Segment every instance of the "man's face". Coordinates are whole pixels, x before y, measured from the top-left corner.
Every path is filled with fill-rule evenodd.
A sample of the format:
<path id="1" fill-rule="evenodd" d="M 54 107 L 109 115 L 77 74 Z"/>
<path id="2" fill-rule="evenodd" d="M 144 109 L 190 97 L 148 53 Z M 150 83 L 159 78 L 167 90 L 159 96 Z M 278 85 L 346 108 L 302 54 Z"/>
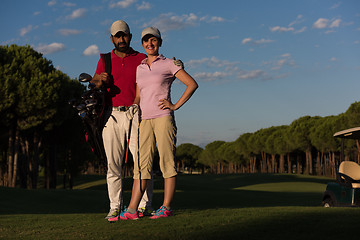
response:
<path id="1" fill-rule="evenodd" d="M 132 36 L 131 34 L 128 35 L 122 32 L 118 32 L 116 35 L 112 36 L 111 35 L 111 40 L 113 43 L 116 50 L 120 52 L 126 53 L 130 47 L 130 44 Z"/>

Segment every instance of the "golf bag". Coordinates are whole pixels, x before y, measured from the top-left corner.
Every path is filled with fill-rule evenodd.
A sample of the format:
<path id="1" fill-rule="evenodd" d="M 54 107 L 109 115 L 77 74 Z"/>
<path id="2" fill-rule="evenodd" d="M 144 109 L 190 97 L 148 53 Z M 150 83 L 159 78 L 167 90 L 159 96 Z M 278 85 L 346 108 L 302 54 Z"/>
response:
<path id="1" fill-rule="evenodd" d="M 99 89 L 92 86 L 89 91 L 85 92 L 82 97 L 82 101 L 76 108 L 78 111 L 78 115 L 81 117 L 85 132 L 86 140 L 90 145 L 94 153 L 103 163 L 107 162 L 103 143 L 102 132 L 104 125 L 104 117 L 105 101 L 105 97 L 106 89 Z"/>
<path id="2" fill-rule="evenodd" d="M 106 155 L 103 143 L 102 132 L 104 125 L 104 114 L 106 103 L 105 99 L 107 92 L 105 87 L 98 88 L 97 89 L 93 83 L 89 83 L 88 88 L 90 89 L 82 95 L 80 100 L 72 100 L 69 102 L 77 111 L 82 121 L 84 128 L 86 140 L 91 146 L 92 150 L 99 160 L 107 166 L 107 162 Z M 79 77 L 79 82 L 90 82 L 92 78 L 91 76 L 85 73 L 81 73 Z"/>

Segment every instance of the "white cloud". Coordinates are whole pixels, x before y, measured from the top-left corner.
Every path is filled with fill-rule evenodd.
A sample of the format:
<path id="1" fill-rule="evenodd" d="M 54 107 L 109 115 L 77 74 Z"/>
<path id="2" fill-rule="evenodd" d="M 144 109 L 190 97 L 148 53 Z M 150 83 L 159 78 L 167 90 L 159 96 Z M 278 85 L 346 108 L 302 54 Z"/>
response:
<path id="1" fill-rule="evenodd" d="M 286 65 L 291 66 L 295 66 L 295 62 L 292 59 L 288 58 L 284 58 L 282 59 L 281 59 L 275 62 L 274 67 L 272 67 L 272 70 L 278 70 L 282 69 L 282 67 Z"/>
<path id="2" fill-rule="evenodd" d="M 241 80 L 252 79 L 273 79 L 263 70 L 248 70 L 240 69 L 239 67 L 241 63 L 239 62 L 233 62 L 219 59 L 215 57 L 206 58 L 191 60 L 184 65 L 192 70 L 194 69 L 198 70 L 200 69 L 202 70 L 193 74 L 194 78 L 200 81 L 210 82 L 231 81 L 235 79 Z M 285 54 L 284 57 L 288 57 L 289 55 Z"/>
<path id="3" fill-rule="evenodd" d="M 201 58 L 203 59 L 195 60 L 191 60 L 186 63 L 186 65 L 189 65 L 191 67 L 195 67 L 202 64 L 209 62 L 209 58 Z"/>
<path id="4" fill-rule="evenodd" d="M 58 30 L 60 34 L 65 36 L 74 35 L 80 34 L 82 31 L 73 29 L 62 29 Z"/>
<path id="5" fill-rule="evenodd" d="M 229 74 L 229 72 L 233 73 L 233 72 L 237 71 L 237 69 L 236 65 L 240 64 L 237 62 L 232 62 L 225 60 L 221 60 L 213 56 L 214 57 L 208 58 L 204 58 L 196 60 L 192 60 L 188 61 L 185 65 L 185 67 L 194 68 L 198 69 L 200 65 L 208 68 L 210 69 L 214 69 L 214 67 L 219 68 L 224 68 Z"/>
<path id="6" fill-rule="evenodd" d="M 303 15 L 298 15 L 296 19 L 289 24 L 288 27 L 277 26 L 271 27 L 270 26 L 270 31 L 273 32 L 291 32 L 295 33 L 295 34 L 304 32 L 307 28 L 305 27 L 300 28 L 302 29 L 296 30 L 293 26 L 301 23 L 305 21 L 304 20 Z"/>
<path id="7" fill-rule="evenodd" d="M 121 8 L 126 8 L 130 6 L 131 5 L 137 1 L 135 0 L 122 0 L 124 1 L 119 1 L 115 3 L 111 3 L 110 6 L 110 8 L 120 7 Z"/>
<path id="8" fill-rule="evenodd" d="M 339 7 L 339 6 L 343 3 L 339 2 L 335 4 L 329 9 L 335 9 Z"/>
<path id="9" fill-rule="evenodd" d="M 210 18 L 210 22 L 224 22 L 225 20 L 225 19 L 221 17 L 214 16 Z"/>
<path id="10" fill-rule="evenodd" d="M 219 80 L 223 79 L 228 76 L 229 76 L 229 73 L 223 72 L 215 72 L 211 73 L 205 72 L 199 72 L 201 73 L 196 73 L 194 74 L 194 78 L 200 80 L 198 81 L 203 81 L 207 82 Z"/>
<path id="11" fill-rule="evenodd" d="M 94 44 L 95 45 L 91 45 L 88 47 L 83 51 L 83 55 L 88 56 L 92 55 L 96 55 L 99 54 L 100 51 L 99 50 L 98 46 Z"/>
<path id="12" fill-rule="evenodd" d="M 331 23 L 329 27 L 331 28 L 338 27 L 340 26 L 341 20 L 342 19 L 337 19 L 335 20 Z"/>
<path id="13" fill-rule="evenodd" d="M 331 56 L 330 61 L 337 61 L 337 58 L 336 57 L 332 57 Z"/>
<path id="14" fill-rule="evenodd" d="M 166 14 L 162 14 L 158 17 L 152 20 L 147 24 L 144 24 L 143 27 L 151 26 L 155 26 L 159 28 L 161 32 L 165 32 L 173 30 L 178 30 L 183 29 L 188 26 L 192 26 L 196 24 L 198 17 L 194 14 L 193 13 L 180 15 L 175 15 L 172 13 L 168 13 Z"/>
<path id="15" fill-rule="evenodd" d="M 215 16 L 205 16 L 201 17 L 196 15 L 197 14 L 192 13 L 180 15 L 176 15 L 173 13 L 166 13 L 160 15 L 156 18 L 152 20 L 148 23 L 143 25 L 143 27 L 151 26 L 155 26 L 157 27 L 163 32 L 174 30 L 178 30 L 183 29 L 190 26 L 194 26 L 199 23 L 201 22 L 212 23 L 217 22 L 221 22 L 225 21 L 225 19 L 221 17 Z"/>
<path id="16" fill-rule="evenodd" d="M 38 28 L 38 26 L 28 25 L 29 26 L 20 29 L 20 36 L 24 37 L 22 36 L 24 36 L 31 31 Z"/>
<path id="17" fill-rule="evenodd" d="M 303 16 L 304 15 L 298 15 L 296 19 L 288 25 L 290 27 L 297 24 L 302 23 L 304 21 Z"/>
<path id="18" fill-rule="evenodd" d="M 284 53 L 286 54 L 282 54 L 281 57 L 290 57 L 292 55 L 288 53 Z"/>
<path id="19" fill-rule="evenodd" d="M 266 80 L 283 78 L 288 76 L 288 73 L 276 72 L 272 72 L 269 75 L 268 70 L 263 69 L 264 65 L 270 66 L 271 70 L 280 70 L 285 66 L 297 66 L 292 58 L 290 53 L 285 53 L 280 56 L 274 61 L 270 61 L 265 63 L 257 69 L 253 70 L 249 70 L 241 68 L 241 62 L 235 61 L 222 60 L 215 57 L 206 58 L 198 59 L 191 60 L 185 63 L 185 67 L 192 71 L 198 71 L 192 74 L 196 80 L 207 82 L 224 82 L 238 80 L 249 80 L 253 79 Z M 279 75 L 272 75 L 277 74 Z"/>
<path id="20" fill-rule="evenodd" d="M 246 44 L 252 42 L 252 38 L 246 38 L 242 40 L 242 44 Z"/>
<path id="21" fill-rule="evenodd" d="M 335 28 L 339 27 L 342 21 L 341 19 L 335 19 L 331 20 L 323 18 L 319 18 L 313 25 L 313 28 L 320 29 L 331 28 Z"/>
<path id="22" fill-rule="evenodd" d="M 144 1 L 139 5 L 137 5 L 137 10 L 147 10 L 151 9 L 151 6 L 149 2 L 144 2 Z"/>
<path id="23" fill-rule="evenodd" d="M 286 63 L 286 59 L 281 59 L 277 61 L 276 64 L 277 66 L 281 67 Z"/>
<path id="24" fill-rule="evenodd" d="M 224 22 L 225 20 L 224 18 L 216 16 L 203 16 L 205 17 L 201 17 L 200 20 L 201 21 L 210 23 L 217 22 Z"/>
<path id="25" fill-rule="evenodd" d="M 178 18 L 180 19 L 184 19 L 185 21 L 186 22 L 193 23 L 198 20 L 198 18 L 195 14 L 191 13 L 188 15 L 183 15 L 183 17 Z"/>
<path id="26" fill-rule="evenodd" d="M 307 27 L 305 25 L 304 27 L 300 29 L 295 31 L 294 33 L 297 33 L 295 34 L 300 33 L 301 33 L 305 31 L 306 31 Z"/>
<path id="27" fill-rule="evenodd" d="M 48 2 L 48 6 L 52 6 L 56 4 L 56 0 L 52 0 Z"/>
<path id="28" fill-rule="evenodd" d="M 314 29 L 315 28 L 320 29 L 326 28 L 328 25 L 329 21 L 328 19 L 320 18 L 313 24 Z"/>
<path id="29" fill-rule="evenodd" d="M 258 44 L 264 44 L 274 42 L 273 40 L 267 39 L 259 39 L 261 40 L 257 40 L 253 41 L 253 43 Z"/>
<path id="30" fill-rule="evenodd" d="M 32 14 L 35 16 L 37 16 L 41 14 L 41 12 L 39 11 L 37 11 Z"/>
<path id="31" fill-rule="evenodd" d="M 68 2 L 64 2 L 63 5 L 67 7 L 72 7 L 76 6 L 76 4 Z"/>
<path id="32" fill-rule="evenodd" d="M 251 38 L 246 38 L 242 40 L 242 44 L 252 44 L 256 45 L 269 43 L 274 42 L 274 40 L 266 39 L 254 40 Z"/>
<path id="33" fill-rule="evenodd" d="M 292 27 L 286 27 L 274 26 L 276 27 L 272 27 L 271 26 L 270 31 L 275 32 L 285 32 L 294 31 L 294 28 Z"/>
<path id="34" fill-rule="evenodd" d="M 84 8 L 79 8 L 81 9 L 77 9 L 73 11 L 71 15 L 67 16 L 68 17 L 66 18 L 71 20 L 85 16 L 85 13 L 88 11 Z"/>
<path id="35" fill-rule="evenodd" d="M 262 78 L 266 76 L 266 74 L 263 70 L 257 69 L 259 70 L 244 71 L 240 71 L 238 75 L 237 76 L 238 79 L 249 79 Z"/>
<path id="36" fill-rule="evenodd" d="M 65 45 L 61 43 L 52 43 L 48 45 L 39 45 L 39 46 L 35 48 L 38 52 L 40 52 L 44 54 L 49 54 L 61 51 L 65 49 Z"/>
<path id="37" fill-rule="evenodd" d="M 270 61 L 263 62 L 263 65 L 267 65 L 272 66 L 271 69 L 272 70 L 280 70 L 285 66 L 297 67 L 296 66 L 295 62 L 292 58 L 290 53 L 286 53 L 281 55 L 274 60 L 270 60 Z"/>

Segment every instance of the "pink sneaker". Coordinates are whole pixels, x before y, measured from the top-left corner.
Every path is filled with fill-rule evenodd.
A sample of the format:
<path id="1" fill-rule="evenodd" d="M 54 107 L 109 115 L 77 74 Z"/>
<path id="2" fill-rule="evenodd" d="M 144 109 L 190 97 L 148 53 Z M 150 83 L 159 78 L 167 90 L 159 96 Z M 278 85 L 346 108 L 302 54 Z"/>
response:
<path id="1" fill-rule="evenodd" d="M 112 217 L 107 219 L 108 221 L 108 222 L 112 223 L 118 221 L 119 220 L 119 216 L 115 216 L 117 217 Z"/>
<path id="2" fill-rule="evenodd" d="M 149 218 L 151 219 L 155 219 L 165 217 L 173 216 L 173 214 L 172 210 L 167 209 L 165 206 L 161 206 L 161 208 L 157 210 L 153 216 Z"/>
<path id="3" fill-rule="evenodd" d="M 134 220 L 139 219 L 138 212 L 137 210 L 136 212 L 132 214 L 126 211 L 128 210 L 126 208 L 125 210 L 121 212 L 119 216 L 113 218 L 109 218 L 108 221 L 110 222 L 114 222 L 120 220 Z"/>

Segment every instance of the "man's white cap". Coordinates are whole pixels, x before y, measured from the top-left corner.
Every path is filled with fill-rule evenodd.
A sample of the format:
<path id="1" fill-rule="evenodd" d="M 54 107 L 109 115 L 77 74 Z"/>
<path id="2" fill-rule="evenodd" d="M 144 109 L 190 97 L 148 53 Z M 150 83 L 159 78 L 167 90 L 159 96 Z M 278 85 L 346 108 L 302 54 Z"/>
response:
<path id="1" fill-rule="evenodd" d="M 128 25 L 125 21 L 119 20 L 117 21 L 115 21 L 112 25 L 110 30 L 111 34 L 112 35 L 114 36 L 115 35 L 120 31 L 128 35 L 130 34 L 130 30 Z"/>
<path id="2" fill-rule="evenodd" d="M 159 39 L 161 39 L 161 35 L 159 30 L 157 28 L 153 27 L 147 27 L 149 28 L 145 28 L 142 32 L 141 39 L 142 41 L 143 37 L 149 34 L 154 36 Z"/>

